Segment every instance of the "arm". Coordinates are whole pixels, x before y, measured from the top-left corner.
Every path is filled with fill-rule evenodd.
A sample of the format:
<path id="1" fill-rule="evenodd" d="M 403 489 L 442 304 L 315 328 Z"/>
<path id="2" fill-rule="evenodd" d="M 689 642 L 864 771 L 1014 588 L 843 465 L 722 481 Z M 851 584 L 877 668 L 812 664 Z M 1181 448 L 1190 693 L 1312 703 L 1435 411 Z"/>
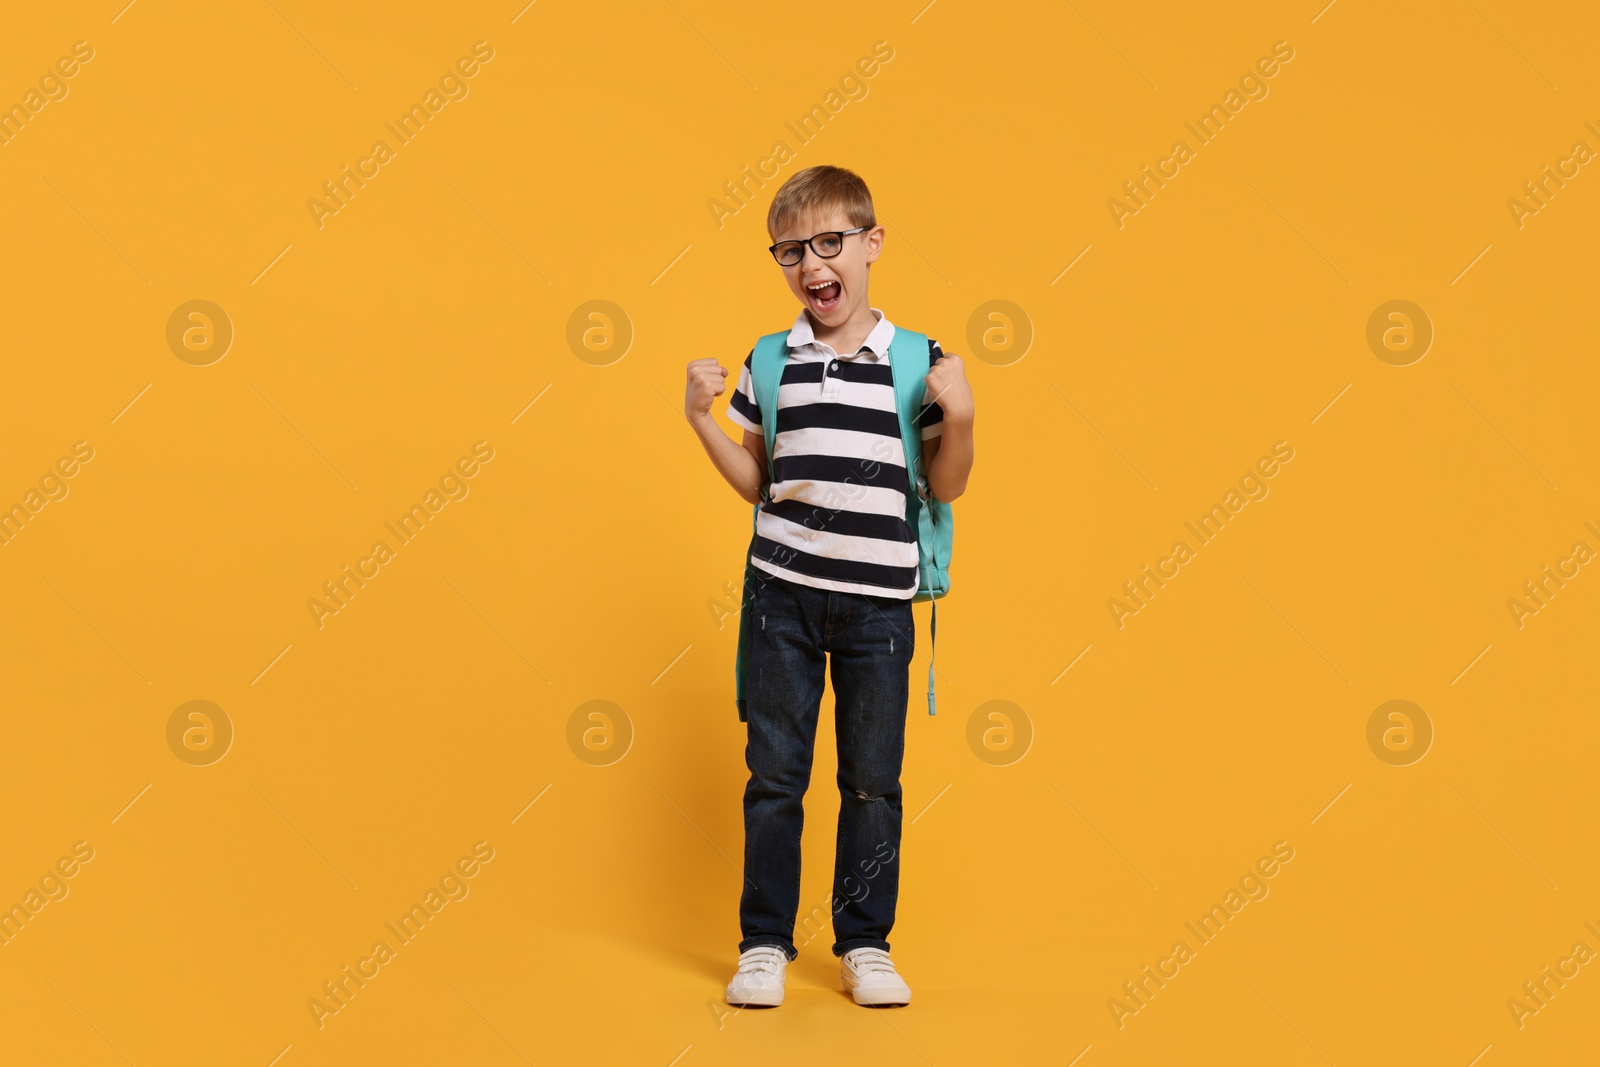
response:
<path id="1" fill-rule="evenodd" d="M 688 365 L 685 415 L 719 473 L 748 504 L 760 503 L 760 489 L 767 479 L 767 461 L 764 435 L 744 429 L 742 444 L 736 441 L 715 422 L 710 413 L 711 400 L 724 392 L 727 370 L 712 357 L 693 361 Z"/>
<path id="2" fill-rule="evenodd" d="M 717 470 L 748 504 L 760 503 L 760 488 L 766 481 L 767 467 L 764 436 L 743 430 L 743 444 L 737 443 L 707 415 L 691 423 Z"/>
<path id="3" fill-rule="evenodd" d="M 948 503 L 961 496 L 965 490 L 974 459 L 974 438 L 971 418 L 959 423 L 947 413 L 943 423 L 944 429 L 941 435 L 923 441 L 923 457 L 930 491 L 935 499 Z"/>
<path id="4" fill-rule="evenodd" d="M 938 405 L 943 411 L 942 434 L 923 440 L 923 461 L 930 492 L 937 499 L 947 503 L 956 499 L 965 491 L 974 459 L 974 404 L 961 357 L 943 353 L 933 365 L 926 379 L 928 403 Z"/>

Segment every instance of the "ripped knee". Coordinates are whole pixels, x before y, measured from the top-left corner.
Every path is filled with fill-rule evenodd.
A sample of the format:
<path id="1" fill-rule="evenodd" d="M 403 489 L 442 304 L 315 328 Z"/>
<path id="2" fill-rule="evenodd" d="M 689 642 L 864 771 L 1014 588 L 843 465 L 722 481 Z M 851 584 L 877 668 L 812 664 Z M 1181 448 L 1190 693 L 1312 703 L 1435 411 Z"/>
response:
<path id="1" fill-rule="evenodd" d="M 887 802 L 886 798 L 882 796 L 876 796 L 870 795 L 862 790 L 856 790 L 855 795 L 857 799 L 868 802 L 878 801 L 879 802 Z"/>

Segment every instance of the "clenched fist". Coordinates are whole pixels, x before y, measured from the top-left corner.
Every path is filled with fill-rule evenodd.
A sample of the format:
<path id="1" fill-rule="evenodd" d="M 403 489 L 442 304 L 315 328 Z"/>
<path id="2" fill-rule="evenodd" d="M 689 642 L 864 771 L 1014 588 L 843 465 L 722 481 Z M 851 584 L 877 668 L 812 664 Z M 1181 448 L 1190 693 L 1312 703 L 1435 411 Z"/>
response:
<path id="1" fill-rule="evenodd" d="M 933 365 L 925 379 L 925 403 L 938 403 L 946 420 L 952 423 L 970 423 L 974 416 L 974 399 L 964 369 L 964 363 L 961 357 L 952 353 L 943 353 L 940 359 Z"/>
<path id="2" fill-rule="evenodd" d="M 712 356 L 688 362 L 686 374 L 685 415 L 692 422 L 709 417 L 710 410 L 713 399 L 723 394 L 726 388 L 725 380 L 729 372 Z"/>

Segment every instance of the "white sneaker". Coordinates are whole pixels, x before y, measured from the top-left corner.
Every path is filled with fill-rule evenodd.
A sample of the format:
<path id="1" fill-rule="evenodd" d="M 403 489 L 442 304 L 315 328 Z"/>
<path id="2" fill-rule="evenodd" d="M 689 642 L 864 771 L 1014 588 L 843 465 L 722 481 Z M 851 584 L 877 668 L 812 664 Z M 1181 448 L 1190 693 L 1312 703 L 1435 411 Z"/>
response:
<path id="1" fill-rule="evenodd" d="M 747 950 L 740 955 L 737 972 L 727 987 L 726 998 L 728 1003 L 741 1006 L 779 1006 L 784 999 L 786 967 L 789 960 L 784 949 L 771 945 L 760 945 Z"/>
<path id="2" fill-rule="evenodd" d="M 911 990 L 897 972 L 887 952 L 871 947 L 851 949 L 843 955 L 841 963 L 841 979 L 844 990 L 851 993 L 856 1004 L 866 1006 L 902 1006 L 910 1003 Z"/>

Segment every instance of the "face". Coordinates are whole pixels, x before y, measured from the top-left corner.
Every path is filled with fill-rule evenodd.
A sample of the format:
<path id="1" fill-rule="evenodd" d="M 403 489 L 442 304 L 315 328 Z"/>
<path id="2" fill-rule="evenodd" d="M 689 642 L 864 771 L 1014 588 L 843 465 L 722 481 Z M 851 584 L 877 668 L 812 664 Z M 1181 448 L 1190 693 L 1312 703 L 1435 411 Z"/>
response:
<path id="1" fill-rule="evenodd" d="M 808 246 L 800 263 L 781 268 L 792 291 L 818 322 L 831 327 L 842 325 L 867 309 L 868 265 L 878 259 L 885 229 L 880 225 L 866 231 L 844 237 L 842 250 L 837 256 L 822 259 Z M 776 236 L 773 243 L 804 239 L 825 231 L 842 231 L 856 228 L 841 211 L 799 218 Z"/>

